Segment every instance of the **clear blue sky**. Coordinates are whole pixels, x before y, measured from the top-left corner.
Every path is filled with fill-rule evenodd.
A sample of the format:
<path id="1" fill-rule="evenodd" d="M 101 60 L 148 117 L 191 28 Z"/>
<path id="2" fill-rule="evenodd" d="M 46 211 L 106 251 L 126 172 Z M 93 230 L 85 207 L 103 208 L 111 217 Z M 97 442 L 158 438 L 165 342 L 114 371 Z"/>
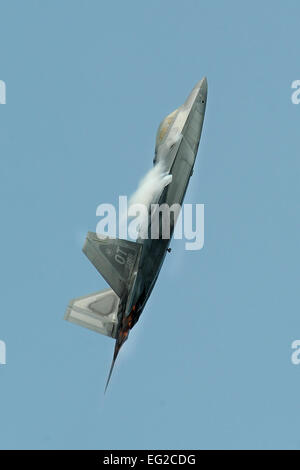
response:
<path id="1" fill-rule="evenodd" d="M 0 337 L 7 344 L 7 365 L 0 367 L 0 448 L 226 448 L 299 448 L 300 367 L 291 364 L 291 341 L 300 338 L 299 292 L 299 170 L 299 133 L 300 107 L 291 103 L 291 82 L 300 78 L 299 57 L 299 24 L 300 6 L 298 1 L 129 1 L 1 1 L 0 6 L 0 77 L 7 85 L 7 105 L 0 105 L 1 288 Z M 111 339 L 67 323 L 62 319 L 69 299 L 105 288 L 106 284 L 80 250 L 86 232 L 96 228 L 96 206 L 102 202 L 115 203 L 121 193 L 131 195 L 143 174 L 152 166 L 156 128 L 163 117 L 182 103 L 195 83 L 206 74 L 209 88 L 207 109 L 198 159 L 185 202 L 205 203 L 205 247 L 200 252 L 184 252 L 184 242 L 175 241 L 142 317 L 124 347 L 105 398 L 103 391 L 115 344 Z"/>

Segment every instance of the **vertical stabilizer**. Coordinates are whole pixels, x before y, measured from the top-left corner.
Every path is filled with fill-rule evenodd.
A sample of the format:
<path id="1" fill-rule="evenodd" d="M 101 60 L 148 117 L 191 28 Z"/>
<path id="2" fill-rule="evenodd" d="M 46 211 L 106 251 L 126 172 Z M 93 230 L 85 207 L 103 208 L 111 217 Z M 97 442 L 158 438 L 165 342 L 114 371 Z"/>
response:
<path id="1" fill-rule="evenodd" d="M 96 233 L 88 232 L 84 246 L 83 251 L 98 271 L 103 277 L 118 296 L 122 298 L 128 287 L 133 271 L 139 259 L 142 248 L 142 244 L 125 240 L 106 237 L 107 238 L 99 238 Z"/>

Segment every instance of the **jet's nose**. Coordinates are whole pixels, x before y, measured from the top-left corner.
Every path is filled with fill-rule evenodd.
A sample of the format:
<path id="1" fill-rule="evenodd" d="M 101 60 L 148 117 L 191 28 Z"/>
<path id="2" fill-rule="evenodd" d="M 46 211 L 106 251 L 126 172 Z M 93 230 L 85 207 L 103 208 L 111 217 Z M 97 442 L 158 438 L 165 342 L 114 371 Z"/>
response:
<path id="1" fill-rule="evenodd" d="M 205 77 L 198 82 L 197 83 L 191 92 L 186 101 L 183 105 L 189 109 L 191 109 L 192 106 L 197 97 L 201 99 L 202 101 L 206 102 L 207 94 L 207 78 Z"/>
<path id="2" fill-rule="evenodd" d="M 200 89 L 202 94 L 206 97 L 207 95 L 207 91 L 208 87 L 207 83 L 207 79 L 205 76 L 200 82 Z"/>

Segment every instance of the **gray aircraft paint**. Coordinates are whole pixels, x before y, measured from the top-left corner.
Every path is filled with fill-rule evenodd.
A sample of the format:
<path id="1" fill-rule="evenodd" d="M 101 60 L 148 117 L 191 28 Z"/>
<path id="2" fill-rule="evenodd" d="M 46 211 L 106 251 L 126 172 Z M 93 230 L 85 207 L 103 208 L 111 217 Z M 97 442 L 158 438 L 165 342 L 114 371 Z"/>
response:
<path id="1" fill-rule="evenodd" d="M 69 304 L 65 315 L 65 319 L 116 339 L 115 349 L 112 364 L 106 386 L 107 387 L 117 355 L 123 343 L 127 340 L 129 331 L 138 320 L 151 293 L 158 276 L 167 252 L 176 222 L 175 218 L 171 218 L 170 225 L 170 237 L 165 239 L 161 236 L 157 239 L 137 237 L 136 242 L 106 237 L 101 239 L 97 234 L 89 232 L 82 250 L 107 282 L 111 288 L 72 300 Z M 201 135 L 207 100 L 207 81 L 204 77 L 193 89 L 184 104 L 170 114 L 163 120 L 158 129 L 156 140 L 154 163 L 162 165 L 163 171 L 170 175 L 170 183 L 163 189 L 158 201 L 152 201 L 159 204 L 166 204 L 170 207 L 174 204 L 182 204 L 193 169 Z M 151 219 L 148 226 L 151 233 Z"/>

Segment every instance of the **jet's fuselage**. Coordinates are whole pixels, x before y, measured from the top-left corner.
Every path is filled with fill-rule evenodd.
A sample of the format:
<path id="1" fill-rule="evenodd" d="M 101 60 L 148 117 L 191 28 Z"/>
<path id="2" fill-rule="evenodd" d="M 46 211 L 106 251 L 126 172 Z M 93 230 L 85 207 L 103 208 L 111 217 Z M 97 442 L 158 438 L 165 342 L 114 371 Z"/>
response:
<path id="1" fill-rule="evenodd" d="M 164 261 L 190 178 L 192 174 L 201 134 L 206 106 L 207 92 L 207 81 L 204 77 L 193 89 L 184 104 L 167 116 L 159 126 L 157 134 L 154 159 L 155 171 L 159 170 L 164 186 L 160 186 L 153 197 L 149 210 L 148 224 L 142 228 L 136 242 L 108 237 L 97 233 L 88 232 L 83 248 L 84 253 L 107 282 L 111 288 L 73 299 L 69 302 L 65 315 L 67 320 L 116 339 L 113 359 L 106 386 L 108 385 L 117 356 L 131 329 L 138 320 L 152 291 Z M 149 237 L 145 237 L 145 227 Z"/>
<path id="2" fill-rule="evenodd" d="M 185 103 L 172 114 L 169 125 L 161 141 L 157 139 L 154 164 L 161 164 L 165 172 L 172 175 L 172 182 L 164 188 L 158 202 L 159 206 L 166 204 L 170 208 L 175 204 L 182 204 L 193 169 L 201 135 L 206 105 L 207 93 L 207 82 L 205 77 L 194 88 Z M 136 271 L 131 293 L 129 294 L 124 317 L 131 315 L 130 328 L 136 323 L 152 291 L 160 271 L 172 237 L 176 220 L 171 215 L 169 237 L 164 238 L 160 228 L 158 239 L 151 237 L 153 219 L 149 222 L 148 239 L 138 239 L 137 241 L 143 245 L 141 256 Z"/>

